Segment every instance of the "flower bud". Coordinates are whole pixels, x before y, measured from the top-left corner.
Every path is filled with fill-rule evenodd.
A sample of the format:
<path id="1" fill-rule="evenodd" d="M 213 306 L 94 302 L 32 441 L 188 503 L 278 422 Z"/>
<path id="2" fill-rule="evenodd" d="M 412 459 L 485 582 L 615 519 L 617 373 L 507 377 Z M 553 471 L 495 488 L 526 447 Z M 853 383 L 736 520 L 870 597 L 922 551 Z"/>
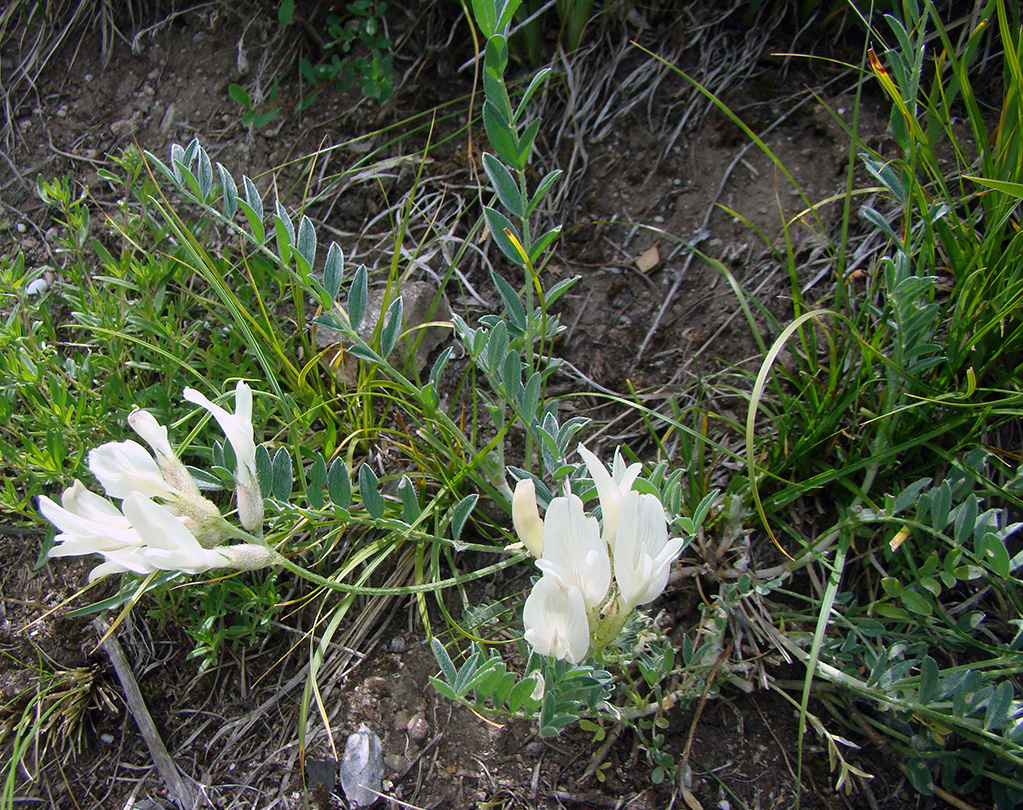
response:
<path id="1" fill-rule="evenodd" d="M 227 557 L 226 566 L 238 570 L 255 570 L 266 567 L 272 564 L 274 560 L 274 553 L 267 547 L 254 544 L 243 544 L 239 545 L 226 546 L 216 549 Z"/>
<path id="2" fill-rule="evenodd" d="M 543 535 L 544 525 L 543 521 L 539 516 L 535 492 L 535 485 L 532 479 L 526 478 L 519 481 L 516 486 L 512 502 L 512 514 L 513 522 L 516 533 L 527 549 L 533 556 L 539 558 L 543 551 Z"/>
<path id="3" fill-rule="evenodd" d="M 179 459 L 168 441 L 167 428 L 159 423 L 151 413 L 142 409 L 131 412 L 128 417 L 129 426 L 148 444 L 155 454 L 157 465 L 166 481 L 184 495 L 193 498 L 201 498 L 197 484 L 185 466 Z"/>

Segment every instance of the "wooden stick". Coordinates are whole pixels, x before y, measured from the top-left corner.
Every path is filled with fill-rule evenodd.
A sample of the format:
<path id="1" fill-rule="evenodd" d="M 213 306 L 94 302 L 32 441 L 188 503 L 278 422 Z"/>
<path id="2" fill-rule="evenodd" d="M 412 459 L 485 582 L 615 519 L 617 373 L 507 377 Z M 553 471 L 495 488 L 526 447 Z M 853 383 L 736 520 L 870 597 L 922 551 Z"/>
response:
<path id="1" fill-rule="evenodd" d="M 122 687 L 128 707 L 144 739 L 153 760 L 168 790 L 180 810 L 193 810 L 197 804 L 197 794 L 193 781 L 181 774 L 163 742 L 145 703 L 128 661 L 120 645 L 113 634 L 109 633 L 109 626 L 102 618 L 96 618 L 92 624 L 103 640 L 101 645 L 111 661 Z"/>

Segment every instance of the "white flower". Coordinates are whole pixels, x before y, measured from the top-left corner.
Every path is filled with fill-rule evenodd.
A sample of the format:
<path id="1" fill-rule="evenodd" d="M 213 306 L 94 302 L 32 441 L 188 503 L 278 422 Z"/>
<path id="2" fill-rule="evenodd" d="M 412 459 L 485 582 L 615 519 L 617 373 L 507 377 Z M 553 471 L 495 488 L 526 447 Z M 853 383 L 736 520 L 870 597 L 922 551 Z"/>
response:
<path id="1" fill-rule="evenodd" d="M 589 627 L 583 594 L 578 589 L 555 574 L 545 573 L 535 584 L 526 600 L 523 612 L 524 638 L 536 653 L 560 659 L 566 659 L 575 665 L 584 660 L 589 649 Z"/>
<path id="2" fill-rule="evenodd" d="M 614 573 L 625 612 L 630 611 L 635 606 L 648 603 L 660 595 L 666 585 L 671 564 L 683 548 L 685 542 L 682 538 L 668 539 L 667 524 L 662 504 L 654 495 L 630 491 L 621 499 L 620 518 L 614 555 Z"/>
<path id="3" fill-rule="evenodd" d="M 587 610 L 591 610 L 599 606 L 606 596 L 611 583 L 611 566 L 607 547 L 601 538 L 597 519 L 585 515 L 582 502 L 576 495 L 554 497 L 547 510 L 543 525 L 542 557 L 537 561 L 537 566 L 546 574 L 554 574 L 566 583 L 579 589 L 584 599 Z"/>
<path id="4" fill-rule="evenodd" d="M 74 486 L 66 490 L 59 505 L 44 496 L 39 499 L 40 511 L 61 530 L 50 553 L 50 557 L 73 556 L 100 553 L 106 561 L 90 571 L 90 582 L 111 573 L 128 572 L 147 574 L 157 571 L 180 571 L 194 574 L 217 568 L 229 568 L 251 570 L 272 563 L 273 553 L 265 547 L 254 545 L 224 546 L 205 549 L 179 518 L 166 508 L 137 491 L 131 492 L 124 498 L 121 510 L 76 482 Z"/>
<path id="5" fill-rule="evenodd" d="M 626 466 L 619 449 L 616 449 L 611 473 L 593 453 L 580 444 L 578 450 L 585 463 L 598 492 L 603 524 L 603 538 L 611 552 L 615 552 L 621 500 L 624 495 L 630 491 L 642 468 L 638 463 Z"/>
<path id="6" fill-rule="evenodd" d="M 134 410 L 128 417 L 129 426 L 149 445 L 155 455 L 156 463 L 166 481 L 184 495 L 194 498 L 202 498 L 196 483 L 184 465 L 179 459 L 170 444 L 166 427 L 160 424 L 150 412 L 143 410 Z"/>
<path id="7" fill-rule="evenodd" d="M 51 550 L 50 556 L 67 556 L 114 550 L 135 544 L 141 544 L 141 539 L 129 522 L 115 505 L 88 489 L 78 480 L 62 494 L 60 506 L 45 495 L 39 498 L 39 507 L 44 516 L 62 532 L 55 538 L 58 545 Z"/>
<path id="8" fill-rule="evenodd" d="M 539 516 L 536 498 L 536 493 L 534 481 L 528 477 L 517 482 L 512 501 L 512 515 L 514 528 L 519 538 L 532 555 L 539 558 L 542 554 L 544 524 Z"/>
<path id="9" fill-rule="evenodd" d="M 223 519 L 216 505 L 201 495 L 194 480 L 174 454 L 166 437 L 166 429 L 145 411 L 135 411 L 129 418 L 129 423 L 154 449 L 157 454 L 156 460 L 140 445 L 134 441 L 110 442 L 93 449 L 88 456 L 89 467 L 109 496 L 121 500 L 134 493 L 163 500 L 166 509 L 179 518 L 186 528 L 196 536 L 205 547 L 212 547 L 230 535 L 230 527 Z"/>
<path id="10" fill-rule="evenodd" d="M 211 401 L 197 390 L 189 388 L 184 389 L 184 398 L 208 410 L 217 421 L 233 448 L 237 464 L 235 473 L 239 518 L 243 526 L 250 531 L 258 531 L 262 525 L 263 503 L 257 477 L 255 457 L 256 449 L 253 436 L 252 415 L 252 391 L 246 383 L 239 381 L 236 387 L 235 402 L 235 413 L 231 413 Z"/>
<path id="11" fill-rule="evenodd" d="M 44 277 L 39 277 L 30 282 L 25 288 L 24 293 L 27 296 L 31 296 L 42 295 L 49 288 L 49 283 Z"/>
<path id="12" fill-rule="evenodd" d="M 123 499 L 133 492 L 140 492 L 146 496 L 172 500 L 181 494 L 167 482 L 152 456 L 137 442 L 128 440 L 120 442 L 109 442 L 91 450 L 88 455 L 88 466 L 110 497 Z"/>

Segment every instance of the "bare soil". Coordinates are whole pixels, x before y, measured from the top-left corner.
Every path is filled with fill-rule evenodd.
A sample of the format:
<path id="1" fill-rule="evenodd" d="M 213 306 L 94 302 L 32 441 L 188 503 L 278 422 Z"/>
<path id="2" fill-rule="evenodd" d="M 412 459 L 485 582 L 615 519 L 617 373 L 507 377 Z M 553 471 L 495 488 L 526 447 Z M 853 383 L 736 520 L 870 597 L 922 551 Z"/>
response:
<path id="1" fill-rule="evenodd" d="M 559 350 L 578 372 L 557 382 L 564 391 L 649 389 L 686 383 L 706 365 L 749 363 L 756 349 L 726 278 L 682 245 L 691 241 L 783 316 L 790 284 L 774 252 L 783 224 L 807 207 L 767 157 L 677 76 L 663 70 L 632 91 L 644 101 L 574 137 L 542 136 L 545 168 L 574 166 L 557 212 L 569 226 L 546 280 L 582 275 L 560 312 L 569 328 Z M 195 136 L 236 176 L 261 177 L 294 203 L 302 197 L 304 156 L 336 143 L 346 145 L 319 158 L 334 170 L 358 160 L 365 151 L 348 140 L 473 93 L 472 70 L 457 70 L 473 53 L 465 23 L 441 14 L 435 30 L 453 31 L 449 45 L 435 48 L 405 37 L 399 65 L 410 69 L 390 102 L 377 106 L 350 94 L 327 93 L 303 114 L 287 108 L 265 130 L 249 132 L 226 87 L 279 70 L 282 100 L 299 98 L 296 58 L 311 47 L 302 37 L 279 37 L 274 14 L 244 16 L 218 4 L 173 16 L 138 36 L 138 52 L 116 41 L 105 60 L 101 30 L 87 27 L 56 50 L 37 84 L 17 99 L 0 173 L 2 250 L 25 250 L 30 264 L 58 266 L 50 215 L 33 195 L 34 179 L 71 173 L 101 209 L 116 202 L 98 171 L 106 156 L 133 142 L 159 155 Z M 333 758 L 349 733 L 365 723 L 382 738 L 389 768 L 384 788 L 394 806 L 469 808 L 665 808 L 683 804 L 670 781 L 652 786 L 649 764 L 629 731 L 602 752 L 601 780 L 585 774 L 600 746 L 578 729 L 549 741 L 525 723 L 497 723 L 450 704 L 427 685 L 437 668 L 410 605 L 393 602 L 355 653 L 340 650 L 319 678 L 331 736 L 320 718 L 310 718 L 307 762 Z M 284 628 L 254 648 L 232 650 L 217 667 L 200 675 L 180 629 L 154 623 L 141 610 L 118 632 L 158 731 L 181 771 L 203 786 L 198 807 L 237 808 L 343 807 L 336 791 L 305 785 L 299 756 L 297 708 L 305 679 L 309 643 Z M 18 717 L 40 653 L 92 682 L 76 751 L 19 774 L 16 807 L 145 808 L 172 806 L 91 622 L 49 612 L 84 584 L 87 565 L 63 560 L 35 569 L 42 533 L 8 528 L 0 539 L 0 723 Z M 850 795 L 838 795 L 819 737 L 806 735 L 800 772 L 795 710 L 768 689 L 744 693 L 725 684 L 719 697 L 672 710 L 665 746 L 678 758 L 689 745 L 692 796 L 705 808 L 903 808 L 919 801 L 882 750 L 849 751 L 848 758 L 876 778 L 854 781 Z M 841 191 L 848 159 L 842 124 L 852 111 L 853 76 L 778 57 L 727 19 L 704 48 L 686 48 L 679 22 L 653 14 L 642 29 L 623 29 L 692 72 L 739 49 L 759 47 L 724 96 L 789 169 L 811 202 Z M 347 233 L 372 261 L 378 217 L 409 177 L 399 174 L 360 182 L 313 209 L 333 238 Z M 484 133 L 477 125 L 469 142 L 460 119 L 443 121 L 423 181 L 471 189 Z M 673 584 L 661 607 L 671 623 L 685 631 L 701 596 L 698 581 Z M 830 283 L 819 244 L 809 229 L 794 228 L 807 290 Z M 868 128 L 883 137 L 886 112 L 869 98 L 861 111 Z M 620 84 L 649 57 L 633 50 L 614 68 Z M 543 104 L 548 117 L 571 107 L 554 82 Z M 526 571 L 491 585 L 510 594 L 527 586 Z M 598 72 L 608 59 L 599 48 L 576 67 Z M 689 12 L 694 26 L 717 24 L 711 7 Z M 767 671 L 781 679 L 803 677 L 779 659 Z M 640 271 L 635 259 L 655 247 L 660 257 L 654 267 Z M 773 50 L 790 50 L 785 25 L 773 32 Z M 394 148 L 404 155 L 427 137 L 422 131 Z M 835 224 L 839 207 L 821 209 L 825 229 Z M 478 266 L 469 280 L 485 290 L 487 274 Z M 451 304 L 479 307 L 464 293 Z M 801 93 L 818 87 L 823 104 Z M 5 73 L 19 55 L 4 53 Z M 596 401 L 578 407 L 599 414 Z"/>

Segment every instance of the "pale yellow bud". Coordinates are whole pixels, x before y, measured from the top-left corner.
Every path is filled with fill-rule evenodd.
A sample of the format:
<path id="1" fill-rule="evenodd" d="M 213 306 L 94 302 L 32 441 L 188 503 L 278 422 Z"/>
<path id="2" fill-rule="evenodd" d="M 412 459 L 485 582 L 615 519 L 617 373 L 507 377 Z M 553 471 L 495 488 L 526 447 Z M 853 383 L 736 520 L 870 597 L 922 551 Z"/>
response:
<path id="1" fill-rule="evenodd" d="M 513 525 L 518 536 L 530 553 L 535 557 L 541 557 L 543 550 L 543 536 L 544 524 L 539 515 L 535 491 L 535 485 L 532 479 L 519 480 L 514 491 L 512 506 Z"/>

